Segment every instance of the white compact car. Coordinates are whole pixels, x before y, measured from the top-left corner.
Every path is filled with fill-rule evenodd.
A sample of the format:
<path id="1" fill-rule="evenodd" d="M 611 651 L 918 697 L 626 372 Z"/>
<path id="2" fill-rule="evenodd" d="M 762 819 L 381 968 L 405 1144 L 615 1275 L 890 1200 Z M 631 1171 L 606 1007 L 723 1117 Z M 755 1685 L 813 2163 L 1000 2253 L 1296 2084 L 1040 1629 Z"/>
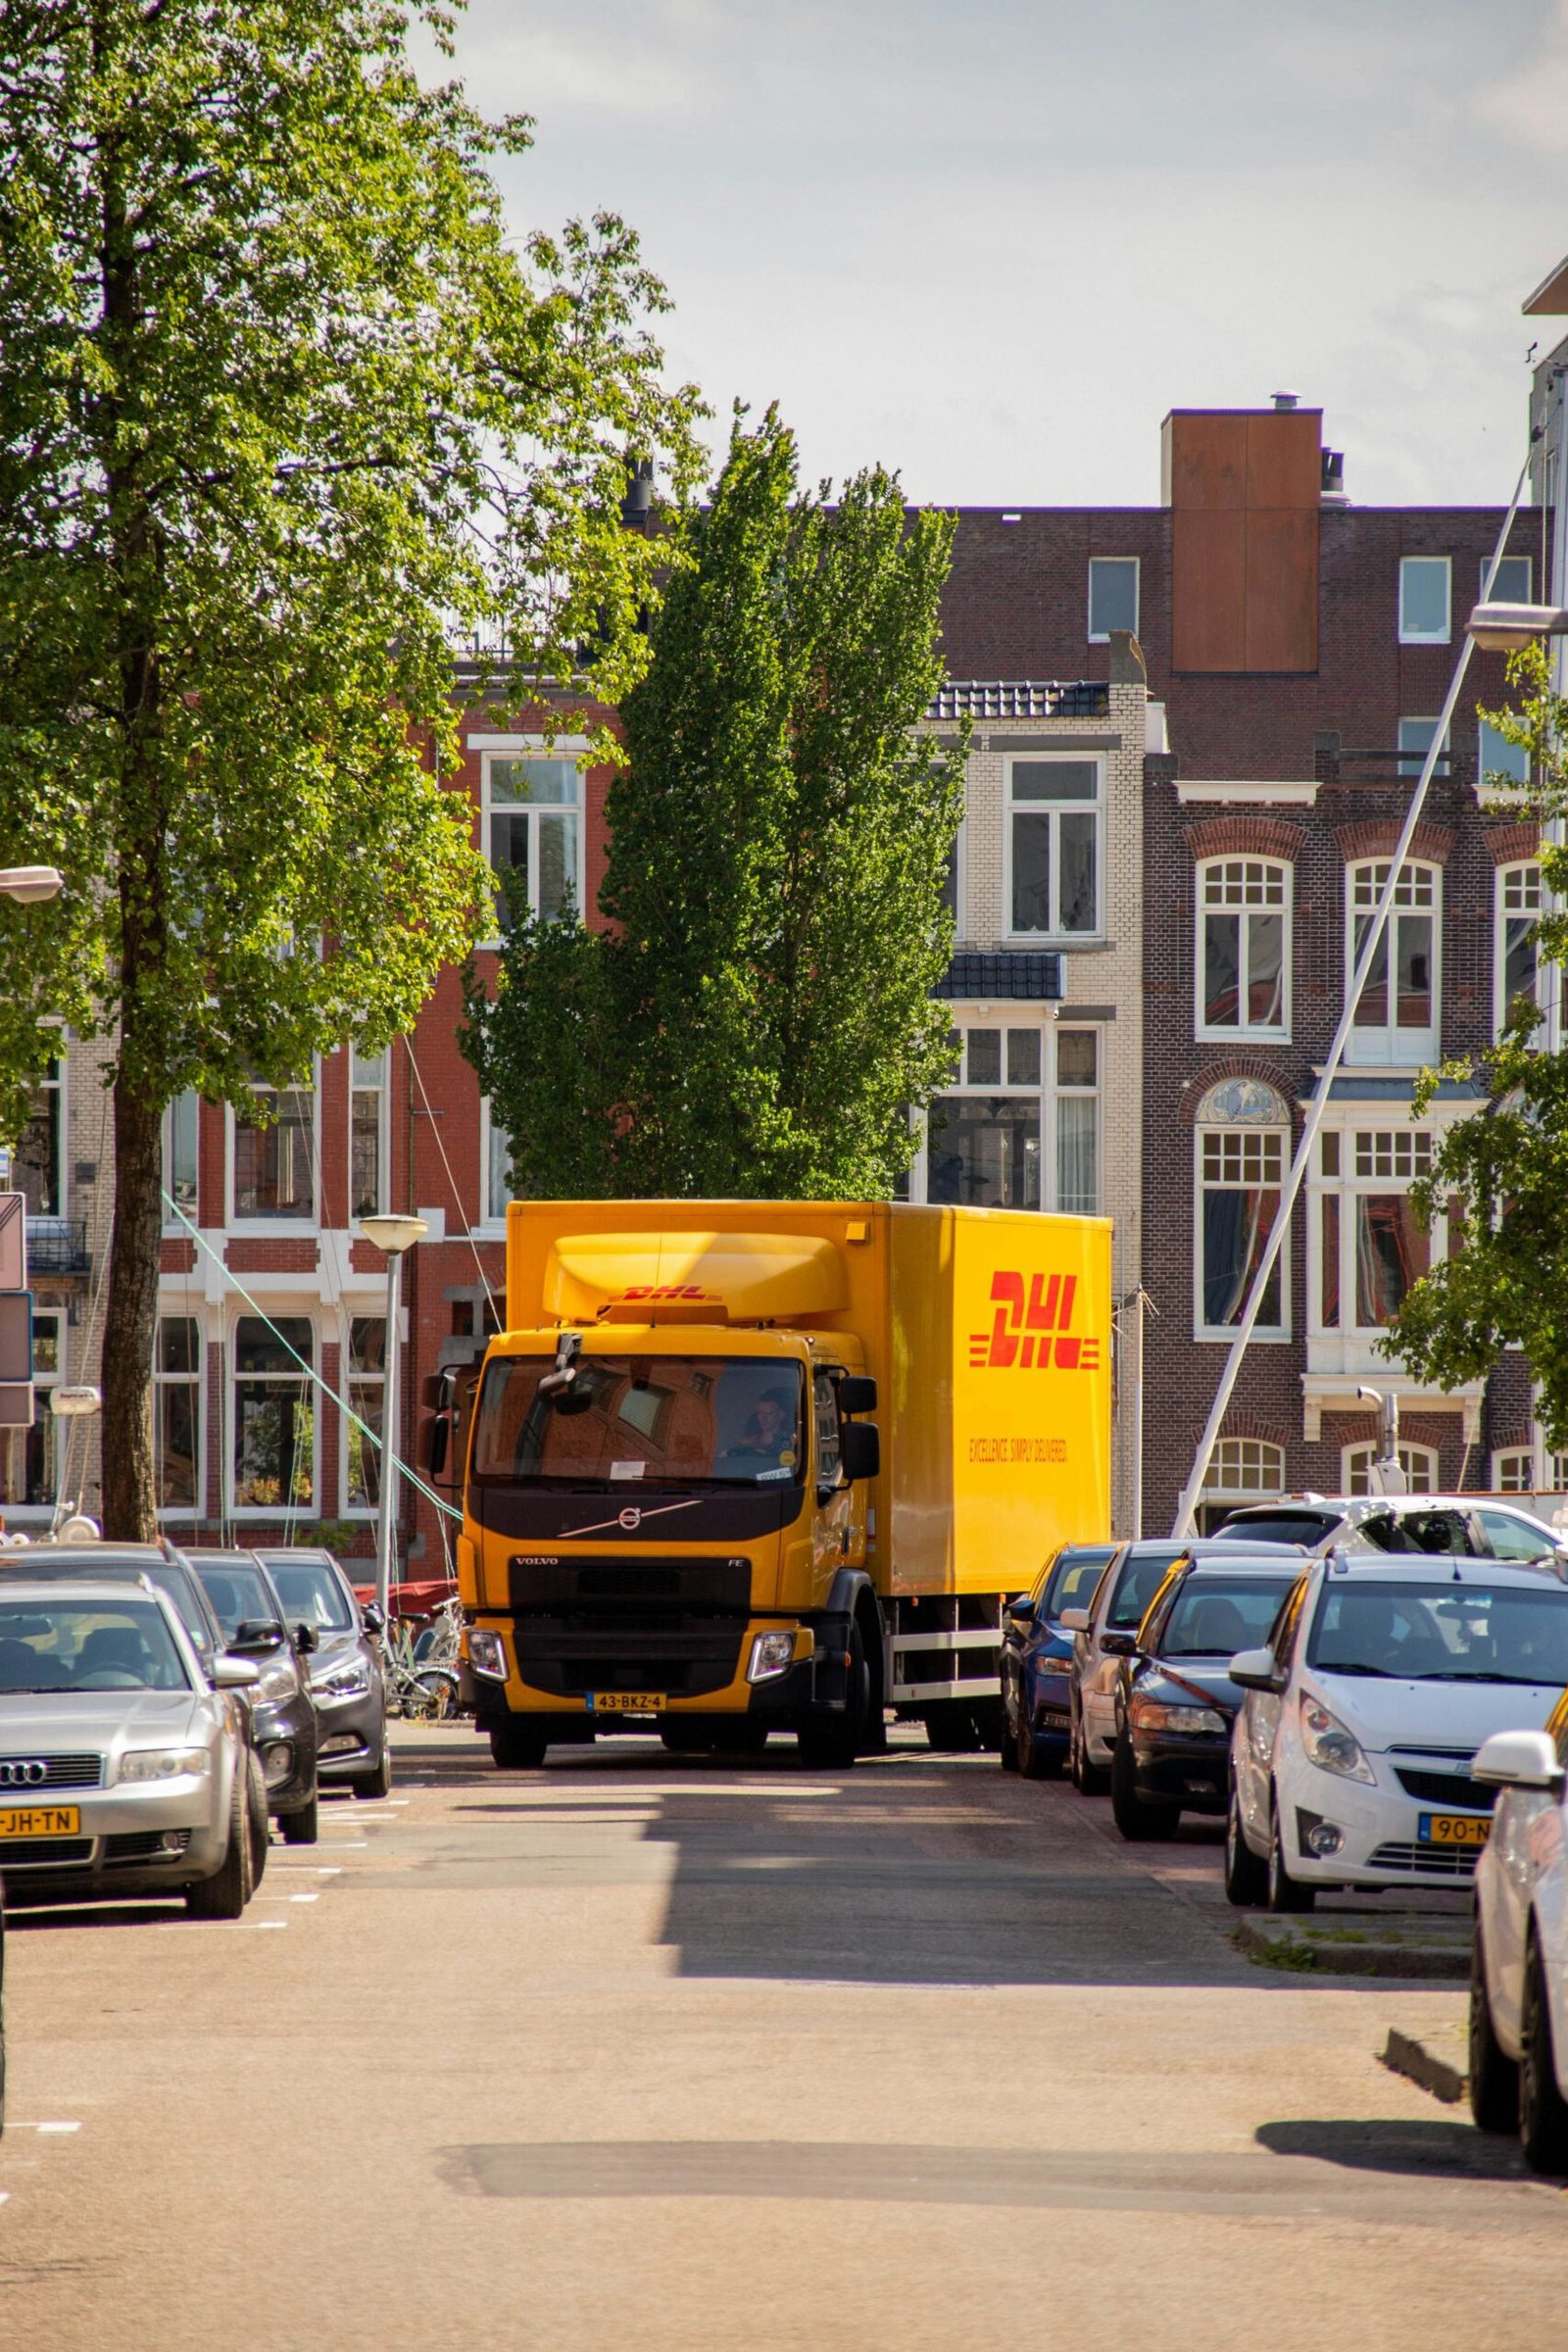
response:
<path id="1" fill-rule="evenodd" d="M 1568 1590 L 1533 1569 L 1468 1559 L 1380 1559 L 1339 1552 L 1313 1565 L 1293 1590 L 1267 1646 L 1234 1657 L 1230 1677 L 1248 1692 L 1233 1730 L 1226 1838 L 1226 1890 L 1231 1902 L 1283 1912 L 1310 1910 L 1318 1887 L 1395 1888 L 1466 1884 L 1489 1835 L 1494 1791 L 1471 1774 L 1476 1750 L 1495 1731 L 1544 1723 L 1568 1680 Z"/>
<path id="2" fill-rule="evenodd" d="M 1476 1781 L 1498 1791 L 1493 1830 L 1478 1866 L 1469 2027 L 1469 2094 L 1473 2118 L 1484 2131 L 1519 2131 L 1524 2153 L 1533 2170 L 1568 2174 L 1568 1851 L 1564 1762 L 1568 1755 L 1568 1697 L 1563 1694 L 1544 1729 L 1498 1733 L 1484 1743 L 1473 1766 Z"/>

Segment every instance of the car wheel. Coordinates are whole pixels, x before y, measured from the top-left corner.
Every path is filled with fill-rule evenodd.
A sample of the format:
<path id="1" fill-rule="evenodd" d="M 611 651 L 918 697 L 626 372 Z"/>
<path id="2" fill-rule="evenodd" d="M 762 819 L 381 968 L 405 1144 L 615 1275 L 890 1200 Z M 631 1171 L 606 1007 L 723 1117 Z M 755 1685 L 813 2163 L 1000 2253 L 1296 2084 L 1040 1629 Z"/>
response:
<path id="1" fill-rule="evenodd" d="M 1472 1949 L 1468 2020 L 1468 2098 L 1473 2121 L 1482 2132 L 1510 2132 L 1519 2128 L 1520 2102 L 1519 2068 L 1507 2058 L 1495 2036 L 1488 1998 L 1481 1924 L 1478 1914 Z"/>
<path id="2" fill-rule="evenodd" d="M 1089 1796 L 1103 1794 L 1107 1785 L 1107 1775 L 1091 1761 L 1088 1750 L 1088 1738 L 1080 1704 L 1073 1707 L 1070 1740 L 1072 1784 L 1079 1793 Z"/>
<path id="3" fill-rule="evenodd" d="M 206 1920 L 237 1921 L 255 1890 L 251 1864 L 252 1850 L 244 1775 L 237 1771 L 233 1775 L 226 1850 L 220 1867 L 210 1877 L 185 1890 L 185 1904 L 188 1916 Z"/>
<path id="4" fill-rule="evenodd" d="M 1025 1778 L 1036 1781 L 1059 1777 L 1062 1769 L 1062 1756 L 1059 1747 L 1054 1744 L 1043 1746 L 1037 1739 L 1027 1710 L 1021 1710 L 1015 1748 L 1015 1769 Z"/>
<path id="5" fill-rule="evenodd" d="M 1000 1754 L 1001 1769 L 1014 1775 L 1022 1769 L 1021 1756 L 1025 1734 L 1025 1703 L 1021 1690 L 1016 1697 L 1016 1723 L 1007 1715 L 1007 1696 L 1004 1696 L 1004 1729 Z"/>
<path id="6" fill-rule="evenodd" d="M 372 1771 L 349 1777 L 347 1784 L 355 1798 L 368 1801 L 384 1798 L 389 1794 L 392 1785 L 392 1769 L 390 1747 L 383 1729 L 383 1743 L 378 1763 Z"/>
<path id="7" fill-rule="evenodd" d="M 1557 2084 L 1549 2011 L 1539 1943 L 1532 1932 L 1526 1963 L 1518 2081 L 1519 2134 L 1525 2159 L 1534 2172 L 1551 2175 L 1568 2174 L 1568 2109 Z"/>
<path id="8" fill-rule="evenodd" d="M 1112 1812 L 1116 1827 L 1126 1840 L 1140 1842 L 1168 1840 L 1175 1836 L 1181 1809 L 1173 1804 L 1147 1801 L 1139 1795 L 1136 1784 L 1136 1763 L 1130 1740 L 1124 1730 L 1117 1740 L 1110 1776 Z"/>
<path id="9" fill-rule="evenodd" d="M 842 1713 L 805 1718 L 798 1728 L 798 1758 L 805 1768 L 835 1771 L 849 1769 L 854 1765 L 866 1737 L 870 1708 L 870 1677 L 861 1626 L 858 1619 L 852 1621 L 846 1681 L 846 1703 Z"/>
<path id="10" fill-rule="evenodd" d="M 1261 1908 L 1268 1895 L 1268 1865 L 1265 1859 L 1254 1854 L 1246 1841 L 1241 1819 L 1239 1794 L 1233 1775 L 1230 1782 L 1227 1807 L 1224 1857 L 1224 1886 L 1228 1901 L 1238 1908 Z"/>
<path id="11" fill-rule="evenodd" d="M 318 1841 L 318 1792 L 314 1792 L 307 1805 L 279 1818 L 279 1826 L 284 1842 L 289 1845 L 312 1845 Z"/>
<path id="12" fill-rule="evenodd" d="M 1276 1800 L 1271 1800 L 1270 1821 L 1270 1848 L 1267 1866 L 1267 1908 L 1273 1914 L 1300 1914 L 1310 1912 L 1315 1906 L 1315 1887 L 1291 1878 L 1283 1846 L 1283 1832 Z"/>
<path id="13" fill-rule="evenodd" d="M 259 1759 L 252 1750 L 248 1755 L 247 1793 L 247 1808 L 252 1847 L 252 1883 L 254 1891 L 264 1877 L 270 1840 L 270 1821 L 267 1798 L 265 1776 Z"/>
<path id="14" fill-rule="evenodd" d="M 493 1763 L 498 1769 L 509 1770 L 537 1768 L 543 1764 L 548 1744 L 547 1736 L 522 1723 L 511 1721 L 492 1727 L 489 1737 Z"/>

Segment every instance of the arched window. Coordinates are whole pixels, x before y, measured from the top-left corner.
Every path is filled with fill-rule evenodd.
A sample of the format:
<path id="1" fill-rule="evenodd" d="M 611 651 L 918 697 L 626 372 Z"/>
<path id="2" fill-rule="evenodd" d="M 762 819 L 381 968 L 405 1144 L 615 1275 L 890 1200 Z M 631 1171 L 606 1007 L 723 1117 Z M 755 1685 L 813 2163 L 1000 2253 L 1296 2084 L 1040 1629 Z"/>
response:
<path id="1" fill-rule="evenodd" d="M 1543 1465 L 1546 1482 L 1544 1490 L 1536 1487 L 1536 1457 L 1532 1447 L 1515 1447 L 1494 1452 L 1493 1458 L 1493 1490 L 1499 1493 L 1568 1492 L 1568 1453 L 1548 1449 L 1544 1453 Z"/>
<path id="2" fill-rule="evenodd" d="M 1439 1474 L 1439 1456 L 1436 1449 L 1420 1446 L 1399 1444 L 1396 1457 L 1405 1474 L 1408 1492 L 1414 1494 L 1429 1494 L 1436 1490 Z M 1378 1448 L 1370 1443 L 1345 1448 L 1342 1457 L 1343 1492 L 1351 1496 L 1369 1494 L 1372 1491 L 1370 1470 L 1378 1455 Z"/>
<path id="3" fill-rule="evenodd" d="M 1540 1004 L 1537 930 L 1542 910 L 1541 869 L 1535 859 L 1498 866 L 1494 880 L 1494 1033 L 1500 1034 L 1510 1011 L 1521 998 Z"/>
<path id="4" fill-rule="evenodd" d="M 1211 1086 L 1200 1103 L 1196 1138 L 1195 1331 L 1199 1337 L 1227 1338 L 1242 1318 L 1254 1274 L 1272 1234 L 1282 1195 L 1290 1129 L 1288 1107 L 1276 1090 L 1258 1080 L 1238 1078 Z M 1283 1250 L 1271 1273 L 1255 1329 L 1262 1336 L 1283 1336 L 1288 1322 Z"/>
<path id="5" fill-rule="evenodd" d="M 1216 1443 L 1203 1483 L 1203 1493 L 1206 1497 L 1231 1499 L 1277 1495 L 1285 1490 L 1285 1456 L 1283 1447 L 1265 1441 L 1246 1438 L 1223 1438 Z"/>
<path id="6" fill-rule="evenodd" d="M 1440 1057 L 1441 867 L 1408 860 L 1400 872 L 1386 930 L 1357 1003 L 1347 1054 L 1348 1062 L 1364 1065 L 1423 1065 Z M 1347 868 L 1346 974 L 1348 986 L 1390 871 L 1390 858 L 1357 861 Z"/>
<path id="7" fill-rule="evenodd" d="M 1288 1042 L 1290 1023 L 1292 869 L 1287 862 L 1257 858 L 1205 859 L 1197 869 L 1197 1033 L 1200 1038 L 1251 1037 L 1273 1043 Z"/>

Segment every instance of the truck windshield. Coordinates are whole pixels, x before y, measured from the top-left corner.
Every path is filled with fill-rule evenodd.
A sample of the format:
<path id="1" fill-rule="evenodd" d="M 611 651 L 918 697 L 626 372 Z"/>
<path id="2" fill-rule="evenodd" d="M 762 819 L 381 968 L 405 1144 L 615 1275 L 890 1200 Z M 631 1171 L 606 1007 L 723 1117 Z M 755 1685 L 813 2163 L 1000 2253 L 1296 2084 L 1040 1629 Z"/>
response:
<path id="1" fill-rule="evenodd" d="M 783 1485 L 804 1478 L 801 1366 L 775 1358 L 596 1355 L 581 1359 L 569 1388 L 540 1395 L 539 1381 L 553 1369 L 553 1357 L 496 1358 L 485 1371 L 477 1413 L 471 1467 L 475 1479 L 507 1482 L 557 1481 L 571 1485 Z"/>

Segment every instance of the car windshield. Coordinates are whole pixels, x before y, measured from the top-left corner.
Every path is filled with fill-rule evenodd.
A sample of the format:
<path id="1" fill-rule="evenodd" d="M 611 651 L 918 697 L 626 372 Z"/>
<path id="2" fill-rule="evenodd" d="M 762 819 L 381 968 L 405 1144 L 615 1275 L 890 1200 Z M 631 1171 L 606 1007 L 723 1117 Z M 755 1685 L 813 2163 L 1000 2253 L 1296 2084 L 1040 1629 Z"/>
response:
<path id="1" fill-rule="evenodd" d="M 1226 1578 L 1189 1578 L 1173 1604 L 1157 1650 L 1160 1657 L 1229 1657 L 1237 1651 L 1265 1643 L 1293 1580 L 1282 1576 Z"/>
<path id="2" fill-rule="evenodd" d="M 308 1623 L 320 1630 L 351 1631 L 356 1623 L 346 1593 L 330 1568 L 323 1562 L 287 1560 L 273 1557 L 267 1562 L 290 1624 Z"/>
<path id="3" fill-rule="evenodd" d="M 1497 1588 L 1482 1582 L 1389 1583 L 1359 1576 L 1325 1583 L 1309 1638 L 1306 1662 L 1321 1672 L 1425 1681 L 1466 1681 L 1561 1687 L 1568 1682 L 1568 1590 L 1544 1583 L 1540 1589 Z"/>
<path id="4" fill-rule="evenodd" d="M 38 1546 L 5 1560 L 3 1571 L 19 1581 L 52 1582 L 58 1579 L 113 1584 L 133 1584 L 143 1576 L 167 1595 L 205 1668 L 210 1669 L 216 1651 L 210 1617 L 188 1568 L 158 1555 L 132 1558 L 54 1551 Z"/>
<path id="5" fill-rule="evenodd" d="M 550 1392 L 540 1386 L 553 1369 L 553 1357 L 496 1358 L 486 1368 L 478 1408 L 471 1466 L 474 1479 L 510 1483 L 547 1481 L 578 1487 L 679 1485 L 780 1485 L 803 1478 L 801 1366 L 775 1358 L 630 1355 L 583 1358 L 568 1386 Z"/>
<path id="6" fill-rule="evenodd" d="M 1065 1548 L 1053 1568 L 1037 1605 L 1037 1615 L 1042 1620 L 1057 1619 L 1064 1608 L 1088 1606 L 1102 1571 L 1114 1554 L 1114 1545 L 1075 1545 Z"/>
<path id="7" fill-rule="evenodd" d="M 242 1624 L 278 1623 L 277 1607 L 259 1569 L 241 1560 L 224 1561 L 220 1565 L 199 1560 L 195 1571 L 217 1615 L 226 1642 L 234 1642 Z"/>
<path id="8" fill-rule="evenodd" d="M 1253 1512 L 1230 1520 L 1217 1532 L 1222 1539 L 1311 1547 L 1320 1542 L 1339 1522 L 1341 1513 L 1283 1508 L 1275 1511 Z"/>
<path id="9" fill-rule="evenodd" d="M 1184 1554 L 1183 1546 L 1174 1545 L 1150 1553 L 1132 1553 L 1123 1563 L 1105 1621 L 1107 1630 L 1134 1630 L 1139 1626 L 1166 1573 Z"/>
<path id="10" fill-rule="evenodd" d="M 0 1597 L 0 1694 L 51 1692 L 94 1692 L 119 1690 L 177 1690 L 191 1688 L 186 1669 L 162 1612 L 151 1601 L 104 1602 L 11 1600 Z"/>

